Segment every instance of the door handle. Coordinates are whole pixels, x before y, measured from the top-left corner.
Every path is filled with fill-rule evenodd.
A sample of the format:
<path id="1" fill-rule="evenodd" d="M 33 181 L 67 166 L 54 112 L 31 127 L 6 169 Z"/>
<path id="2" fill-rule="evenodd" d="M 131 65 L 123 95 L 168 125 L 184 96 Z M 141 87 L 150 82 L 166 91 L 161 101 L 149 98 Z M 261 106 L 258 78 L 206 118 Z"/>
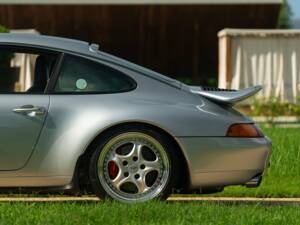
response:
<path id="1" fill-rule="evenodd" d="M 23 114 L 30 115 L 28 116 L 44 115 L 46 111 L 44 107 L 36 107 L 32 105 L 26 105 L 19 107 L 12 110 L 13 112 Z"/>

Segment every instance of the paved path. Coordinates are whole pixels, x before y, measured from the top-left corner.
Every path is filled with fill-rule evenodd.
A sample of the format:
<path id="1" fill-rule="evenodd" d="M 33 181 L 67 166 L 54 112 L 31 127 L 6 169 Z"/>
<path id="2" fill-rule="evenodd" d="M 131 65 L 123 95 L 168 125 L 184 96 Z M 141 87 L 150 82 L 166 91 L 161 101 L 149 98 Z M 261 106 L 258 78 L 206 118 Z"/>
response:
<path id="1" fill-rule="evenodd" d="M 263 198 L 241 197 L 236 198 L 234 197 L 171 197 L 167 200 L 170 202 L 210 202 L 214 203 L 235 204 L 254 204 L 258 203 L 274 205 L 289 204 L 295 204 L 300 205 L 300 198 Z M 0 202 L 97 202 L 100 200 L 96 197 L 85 197 L 87 196 L 79 197 L 74 197 L 65 196 L 61 197 L 0 197 Z"/>

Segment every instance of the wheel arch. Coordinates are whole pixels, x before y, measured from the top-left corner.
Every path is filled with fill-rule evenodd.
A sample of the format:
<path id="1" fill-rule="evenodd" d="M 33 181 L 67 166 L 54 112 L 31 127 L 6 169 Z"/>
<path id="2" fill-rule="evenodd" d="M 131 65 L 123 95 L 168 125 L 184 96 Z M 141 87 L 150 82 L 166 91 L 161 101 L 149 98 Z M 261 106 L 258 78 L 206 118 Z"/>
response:
<path id="1" fill-rule="evenodd" d="M 178 183 L 175 188 L 184 191 L 189 187 L 190 180 L 189 179 L 190 177 L 187 160 L 182 147 L 177 139 L 170 132 L 165 129 L 153 124 L 147 122 L 133 121 L 129 122 L 123 122 L 109 126 L 104 129 L 97 134 L 90 142 L 77 161 L 74 175 L 73 180 L 78 181 L 77 185 L 79 185 L 81 189 L 86 189 L 87 184 L 89 186 L 86 174 L 87 174 L 88 162 L 95 147 L 99 140 L 112 130 L 120 128 L 136 126 L 143 127 L 154 130 L 164 135 L 171 141 L 175 148 L 174 149 L 179 158 L 180 165 L 176 165 L 183 169 L 179 175 Z"/>

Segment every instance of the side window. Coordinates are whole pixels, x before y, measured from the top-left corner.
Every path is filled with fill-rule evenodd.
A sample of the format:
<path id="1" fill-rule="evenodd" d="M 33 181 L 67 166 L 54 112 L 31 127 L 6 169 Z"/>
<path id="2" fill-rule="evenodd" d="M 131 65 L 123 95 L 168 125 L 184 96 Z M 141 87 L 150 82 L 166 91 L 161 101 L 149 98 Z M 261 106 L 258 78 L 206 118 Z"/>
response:
<path id="1" fill-rule="evenodd" d="M 4 47 L 0 47 L 0 94 L 20 93 L 37 94 L 43 94 L 51 75 L 56 62 L 57 56 L 53 54 L 47 53 L 41 53 L 29 50 L 18 50 L 13 47 L 12 48 Z"/>
<path id="2" fill-rule="evenodd" d="M 136 86 L 135 82 L 124 74 L 107 66 L 85 59 L 79 57 L 71 56 L 67 55 L 64 59 L 58 79 L 55 88 L 55 92 L 88 93 L 92 92 L 103 93 L 107 93 L 122 92 L 132 90 Z"/>

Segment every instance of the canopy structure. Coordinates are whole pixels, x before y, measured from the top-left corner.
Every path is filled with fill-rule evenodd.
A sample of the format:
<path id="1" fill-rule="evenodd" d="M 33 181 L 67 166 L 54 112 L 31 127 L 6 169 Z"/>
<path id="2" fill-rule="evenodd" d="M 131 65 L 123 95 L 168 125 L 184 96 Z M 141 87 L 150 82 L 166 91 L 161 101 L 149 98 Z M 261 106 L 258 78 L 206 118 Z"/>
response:
<path id="1" fill-rule="evenodd" d="M 257 95 L 266 99 L 275 97 L 283 101 L 296 102 L 300 92 L 300 30 L 274 30 L 226 29 L 219 32 L 219 88 L 226 88 L 240 89 L 261 84 L 265 88 Z"/>

